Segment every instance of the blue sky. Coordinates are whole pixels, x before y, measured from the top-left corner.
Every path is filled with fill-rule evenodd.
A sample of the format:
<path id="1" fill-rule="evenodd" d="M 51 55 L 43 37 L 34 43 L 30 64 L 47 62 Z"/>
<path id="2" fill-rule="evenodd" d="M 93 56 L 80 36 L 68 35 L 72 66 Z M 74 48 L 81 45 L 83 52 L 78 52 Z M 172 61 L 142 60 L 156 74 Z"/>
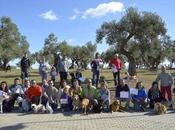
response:
<path id="1" fill-rule="evenodd" d="M 140 11 L 149 11 L 154 12 L 161 16 L 164 21 L 165 21 L 168 34 L 173 38 L 175 38 L 175 20 L 173 16 L 174 10 L 175 0 L 0 0 L 0 16 L 9 16 L 15 24 L 16 23 L 21 33 L 26 36 L 28 41 L 30 45 L 30 51 L 33 52 L 40 50 L 43 46 L 44 40 L 48 35 L 50 33 L 55 33 L 59 40 L 66 40 L 72 45 L 82 45 L 89 41 L 95 42 L 96 31 L 104 21 L 110 21 L 114 19 L 119 20 L 123 14 L 123 10 L 130 6 L 134 6 Z M 101 52 L 107 49 L 108 45 L 102 44 L 98 46 L 98 51 Z"/>

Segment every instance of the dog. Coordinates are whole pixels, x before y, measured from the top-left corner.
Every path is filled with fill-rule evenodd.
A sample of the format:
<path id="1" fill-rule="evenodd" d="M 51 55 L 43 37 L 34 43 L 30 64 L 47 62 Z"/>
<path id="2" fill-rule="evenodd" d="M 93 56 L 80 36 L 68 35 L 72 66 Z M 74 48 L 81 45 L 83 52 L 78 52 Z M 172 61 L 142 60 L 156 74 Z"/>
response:
<path id="1" fill-rule="evenodd" d="M 98 101 L 98 104 L 95 106 L 93 106 L 93 112 L 96 113 L 101 113 L 103 109 L 103 102 L 100 98 Z"/>
<path id="2" fill-rule="evenodd" d="M 124 111 L 118 100 L 116 100 L 111 104 L 110 105 L 110 110 L 111 114 L 113 112 L 124 112 Z"/>
<path id="3" fill-rule="evenodd" d="M 78 96 L 77 94 L 73 96 L 73 110 L 79 110 L 80 106 L 80 101 L 79 94 Z"/>
<path id="4" fill-rule="evenodd" d="M 85 98 L 86 99 L 83 99 L 81 104 L 82 106 L 83 111 L 84 109 L 84 114 L 87 114 L 87 110 L 91 107 L 91 104 L 89 99 Z"/>
<path id="5" fill-rule="evenodd" d="M 167 110 L 166 106 L 160 103 L 155 103 L 154 106 L 154 110 L 155 114 L 160 114 L 158 115 L 164 114 L 168 111 Z"/>
<path id="6" fill-rule="evenodd" d="M 35 114 L 36 113 L 45 113 L 46 111 L 46 110 L 45 106 L 41 104 L 37 105 L 36 104 L 32 104 L 31 107 Z"/>

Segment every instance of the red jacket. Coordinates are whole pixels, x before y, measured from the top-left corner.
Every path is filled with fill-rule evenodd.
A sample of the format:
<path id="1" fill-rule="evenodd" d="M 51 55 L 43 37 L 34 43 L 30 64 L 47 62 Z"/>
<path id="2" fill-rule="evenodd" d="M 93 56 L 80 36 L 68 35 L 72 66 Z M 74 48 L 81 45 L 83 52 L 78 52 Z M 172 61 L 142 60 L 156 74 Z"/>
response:
<path id="1" fill-rule="evenodd" d="M 110 61 L 109 65 L 111 68 L 113 63 L 119 71 L 122 67 L 122 63 L 120 59 L 118 58 L 112 58 Z"/>
<path id="2" fill-rule="evenodd" d="M 27 97 L 30 101 L 33 97 L 37 96 L 40 96 L 42 93 L 42 88 L 40 86 L 36 85 L 35 87 L 29 87 L 27 91 L 26 92 Z"/>

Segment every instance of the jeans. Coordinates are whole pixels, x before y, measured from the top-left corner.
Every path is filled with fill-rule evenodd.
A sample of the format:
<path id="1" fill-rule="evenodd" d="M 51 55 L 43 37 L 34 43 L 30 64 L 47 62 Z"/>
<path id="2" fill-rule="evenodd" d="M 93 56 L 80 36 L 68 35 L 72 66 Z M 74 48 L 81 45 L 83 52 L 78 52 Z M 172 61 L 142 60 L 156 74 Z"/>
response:
<path id="1" fill-rule="evenodd" d="M 92 80 L 92 85 L 96 85 L 97 88 L 99 80 L 100 71 L 99 70 L 95 70 L 93 71 Z"/>
<path id="2" fill-rule="evenodd" d="M 45 79 L 46 81 L 48 77 L 47 76 L 47 72 L 41 71 L 40 74 L 42 79 L 42 83 Z"/>

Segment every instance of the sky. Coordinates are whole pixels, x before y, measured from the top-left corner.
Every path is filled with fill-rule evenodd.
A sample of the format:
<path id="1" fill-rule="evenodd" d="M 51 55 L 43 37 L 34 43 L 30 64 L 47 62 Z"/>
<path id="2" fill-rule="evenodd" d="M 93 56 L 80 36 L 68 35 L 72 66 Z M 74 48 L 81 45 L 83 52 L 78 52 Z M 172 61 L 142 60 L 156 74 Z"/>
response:
<path id="1" fill-rule="evenodd" d="M 167 33 L 175 40 L 175 20 L 173 16 L 175 10 L 174 6 L 175 2 L 174 0 L 0 0 L 0 16 L 6 16 L 10 17 L 13 22 L 17 25 L 21 34 L 26 36 L 28 41 L 30 45 L 30 52 L 35 52 L 41 50 L 44 44 L 44 40 L 50 33 L 54 33 L 58 38 L 59 41 L 67 40 L 69 44 L 74 45 L 82 45 L 91 40 L 95 44 L 96 35 L 96 31 L 104 22 L 108 22 L 115 19 L 115 20 L 119 21 L 124 14 L 124 10 L 129 7 L 133 7 L 137 8 L 139 12 L 146 11 L 153 12 L 159 15 L 164 21 L 167 29 Z M 102 52 L 106 50 L 109 46 L 104 43 L 102 44 L 98 44 L 97 51 Z"/>

